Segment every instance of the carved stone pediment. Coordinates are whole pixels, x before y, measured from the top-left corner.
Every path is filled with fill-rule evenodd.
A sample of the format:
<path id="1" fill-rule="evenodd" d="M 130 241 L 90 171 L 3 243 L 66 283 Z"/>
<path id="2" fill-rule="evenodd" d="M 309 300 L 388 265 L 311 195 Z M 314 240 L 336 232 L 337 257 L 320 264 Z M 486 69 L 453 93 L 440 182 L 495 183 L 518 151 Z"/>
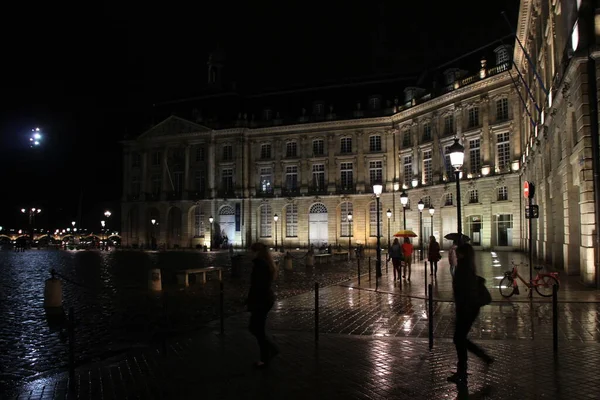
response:
<path id="1" fill-rule="evenodd" d="M 138 139 L 149 139 L 161 137 L 175 136 L 183 134 L 210 132 L 210 128 L 200 125 L 176 116 L 171 116 L 148 130 L 141 135 Z"/>

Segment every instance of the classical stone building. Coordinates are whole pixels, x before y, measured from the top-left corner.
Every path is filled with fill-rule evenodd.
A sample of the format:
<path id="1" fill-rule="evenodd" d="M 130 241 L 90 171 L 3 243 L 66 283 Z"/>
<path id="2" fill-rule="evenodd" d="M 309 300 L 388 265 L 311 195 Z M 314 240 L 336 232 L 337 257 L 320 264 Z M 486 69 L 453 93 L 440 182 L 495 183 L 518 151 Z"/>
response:
<path id="1" fill-rule="evenodd" d="M 514 60 L 522 79 L 514 72 L 513 77 L 521 82 L 519 91 L 525 102 L 518 105 L 519 124 L 522 128 L 521 145 L 523 149 L 522 164 L 522 179 L 534 182 L 538 188 L 533 202 L 539 206 L 540 216 L 533 224 L 534 251 L 536 255 L 571 275 L 580 275 L 583 282 L 590 285 L 597 284 L 598 276 L 598 171 L 597 65 L 596 60 L 599 54 L 596 43 L 597 27 L 596 8 L 599 2 L 590 0 L 521 0 Z M 523 235 L 524 246 L 528 235 Z"/>
<path id="2" fill-rule="evenodd" d="M 477 58 L 470 64 L 474 70 L 447 69 L 430 89 L 416 86 L 407 79 L 255 95 L 233 95 L 228 91 L 170 105 L 189 110 L 168 117 L 134 139 L 124 141 L 124 168 L 122 241 L 125 246 L 149 244 L 152 236 L 169 247 L 193 247 L 210 243 L 210 230 L 214 245 L 225 237 L 236 246 L 247 246 L 254 241 L 297 247 L 327 243 L 347 247 L 349 242 L 373 246 L 376 242 L 377 216 L 372 184 L 380 180 L 384 186 L 381 202 L 382 244 L 404 224 L 400 195 L 405 190 L 409 198 L 409 206 L 405 211 L 407 228 L 419 232 L 419 199 L 426 203 L 423 218 L 424 239 L 432 233 L 439 238 L 456 230 L 456 186 L 449 162 L 448 148 L 457 136 L 466 149 L 461 185 L 463 230 L 479 248 L 503 250 L 521 248 L 523 235 L 519 169 L 524 141 L 521 137 L 524 121 L 518 113 L 520 101 L 510 74 L 514 47 L 496 44 L 488 52 L 489 61 Z M 205 110 L 235 108 L 234 118 L 216 119 Z M 430 204 L 436 210 L 432 219 L 428 211 Z M 209 74 L 209 82 L 213 82 L 219 74 Z M 390 220 L 385 213 L 388 209 L 393 213 Z M 224 101 L 228 106 L 214 106 Z"/>

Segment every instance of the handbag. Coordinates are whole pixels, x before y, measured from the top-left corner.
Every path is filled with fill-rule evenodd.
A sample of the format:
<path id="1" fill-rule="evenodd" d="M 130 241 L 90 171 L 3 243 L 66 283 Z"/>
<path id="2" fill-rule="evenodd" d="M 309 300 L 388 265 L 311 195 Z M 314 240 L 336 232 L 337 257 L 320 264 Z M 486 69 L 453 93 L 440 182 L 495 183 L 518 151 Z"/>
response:
<path id="1" fill-rule="evenodd" d="M 480 308 L 491 303 L 492 299 L 491 295 L 489 291 L 485 285 L 486 280 L 480 276 L 476 276 L 476 283 L 475 302 Z"/>

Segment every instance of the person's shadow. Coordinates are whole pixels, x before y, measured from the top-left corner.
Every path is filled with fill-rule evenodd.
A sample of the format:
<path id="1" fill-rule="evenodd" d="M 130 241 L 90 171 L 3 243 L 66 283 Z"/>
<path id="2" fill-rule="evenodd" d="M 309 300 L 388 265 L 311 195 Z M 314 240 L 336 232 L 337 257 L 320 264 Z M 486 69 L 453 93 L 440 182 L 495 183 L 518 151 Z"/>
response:
<path id="1" fill-rule="evenodd" d="M 457 386 L 457 395 L 456 400 L 472 400 L 489 398 L 492 393 L 492 388 L 490 385 L 486 385 L 474 393 L 470 394 L 469 393 L 468 385 L 463 383 L 459 383 L 455 386 Z"/>

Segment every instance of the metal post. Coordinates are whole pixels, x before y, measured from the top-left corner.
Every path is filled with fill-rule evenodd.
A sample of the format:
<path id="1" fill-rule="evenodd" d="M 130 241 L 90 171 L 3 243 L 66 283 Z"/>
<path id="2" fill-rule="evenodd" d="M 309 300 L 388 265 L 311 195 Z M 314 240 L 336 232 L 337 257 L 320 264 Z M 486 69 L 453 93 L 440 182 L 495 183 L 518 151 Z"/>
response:
<path id="1" fill-rule="evenodd" d="M 315 322 L 314 326 L 315 332 L 315 343 L 318 343 L 319 339 L 319 283 L 315 281 L 315 313 L 314 311 L 315 317 Z"/>
<path id="2" fill-rule="evenodd" d="M 558 285 L 554 284 L 553 287 L 552 309 L 553 311 L 553 350 L 555 354 L 558 349 L 558 316 L 557 297 Z"/>
<path id="3" fill-rule="evenodd" d="M 75 384 L 75 325 L 74 308 L 70 306 L 68 314 L 69 323 L 68 321 L 68 329 L 69 351 L 69 382 L 70 388 L 74 388 Z"/>
<path id="4" fill-rule="evenodd" d="M 423 261 L 423 244 L 424 246 L 423 239 L 423 227 L 422 210 L 419 210 L 419 230 L 420 236 L 419 240 L 420 248 L 420 261 Z"/>
<path id="5" fill-rule="evenodd" d="M 533 220 L 531 217 L 533 213 L 532 210 L 533 200 L 531 196 L 528 196 L 528 208 L 529 218 L 528 220 L 529 238 L 529 282 L 532 282 L 533 278 L 533 234 L 532 230 L 533 226 Z M 529 290 L 529 297 L 532 298 L 533 290 Z"/>
<path id="6" fill-rule="evenodd" d="M 407 206 L 403 205 L 403 229 L 406 230 L 406 207 Z"/>
<path id="7" fill-rule="evenodd" d="M 380 198 L 376 196 L 376 201 L 377 209 L 376 207 L 377 217 L 377 238 L 376 245 L 377 243 L 376 256 L 376 279 L 382 276 L 381 267 L 381 245 L 380 214 Z"/>
<path id="8" fill-rule="evenodd" d="M 360 261 L 360 257 L 357 257 L 357 262 L 358 278 L 358 284 L 360 287 L 360 280 L 361 272 Z"/>
<path id="9" fill-rule="evenodd" d="M 429 284 L 428 287 L 429 291 L 428 292 L 428 309 L 429 317 L 428 315 L 429 321 L 429 349 L 432 350 L 433 346 L 433 301 L 432 284 Z"/>
<path id="10" fill-rule="evenodd" d="M 371 280 L 371 257 L 369 257 L 368 262 L 368 269 L 369 279 L 369 283 Z"/>
<path id="11" fill-rule="evenodd" d="M 224 336 L 224 285 L 222 279 L 220 282 L 220 334 Z"/>
<path id="12" fill-rule="evenodd" d="M 457 232 L 459 235 L 459 242 L 461 241 L 462 227 L 461 206 L 460 180 L 460 172 L 459 170 L 455 170 L 456 187 L 457 193 L 456 197 L 457 199 Z"/>

